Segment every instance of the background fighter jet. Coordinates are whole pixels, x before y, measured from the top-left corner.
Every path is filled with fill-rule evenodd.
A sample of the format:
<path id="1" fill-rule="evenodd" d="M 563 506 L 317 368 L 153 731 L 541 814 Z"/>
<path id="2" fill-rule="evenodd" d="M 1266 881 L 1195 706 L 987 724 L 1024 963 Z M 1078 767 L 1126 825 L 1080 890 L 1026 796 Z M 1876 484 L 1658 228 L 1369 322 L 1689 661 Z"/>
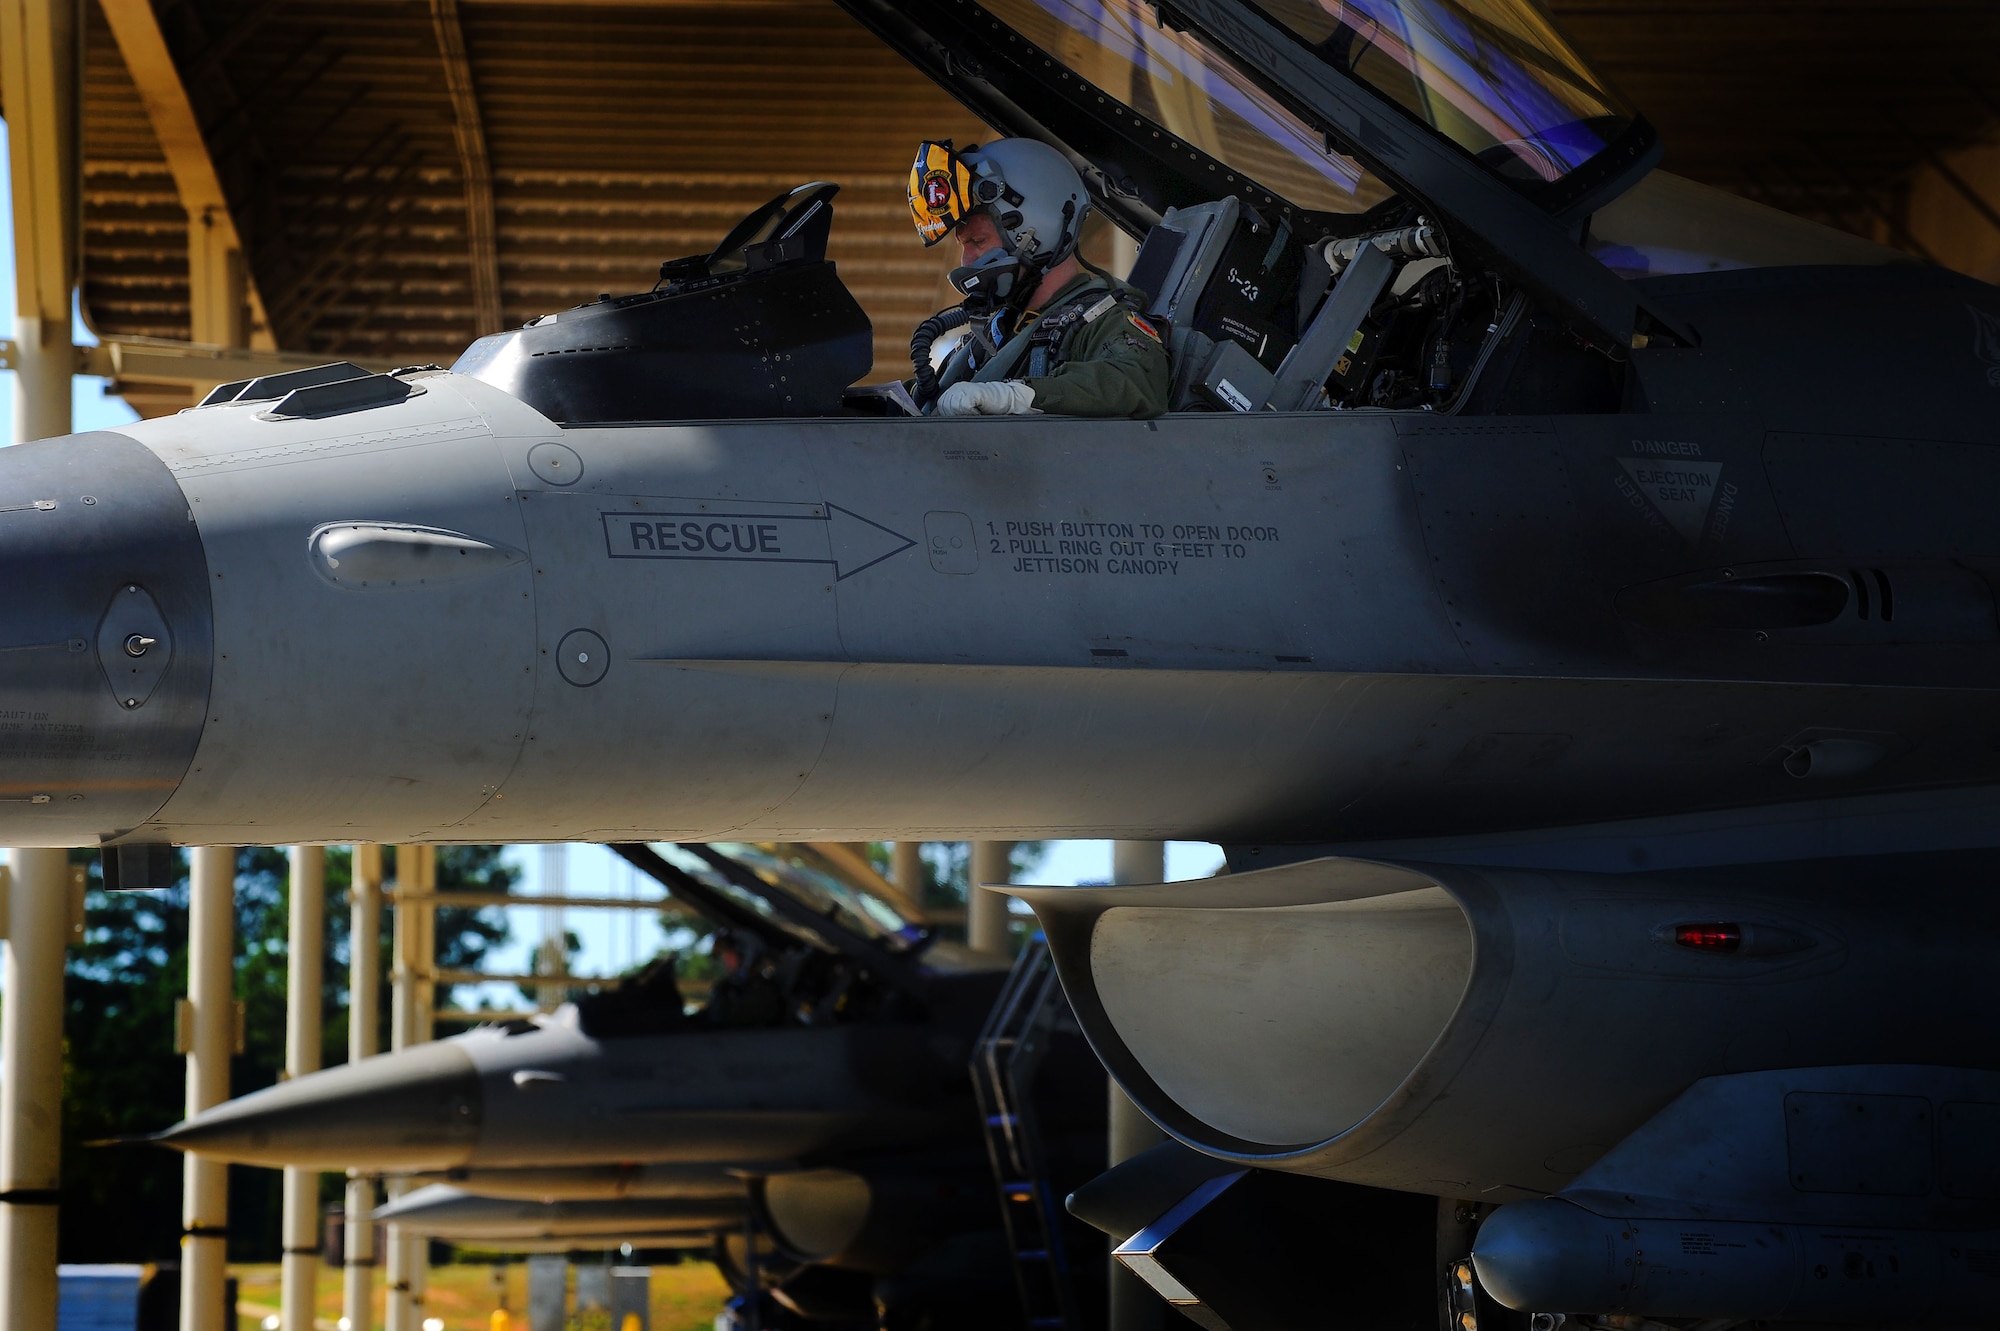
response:
<path id="1" fill-rule="evenodd" d="M 697 1012 L 685 1013 L 671 962 L 655 964 L 628 986 L 565 1005 L 549 1016 L 506 1023 L 294 1078 L 195 1115 L 150 1140 L 232 1163 L 438 1177 L 375 1212 L 414 1233 L 477 1246 L 555 1241 L 651 1245 L 662 1235 L 717 1235 L 754 1225 L 772 1251 L 757 1271 L 720 1249 L 722 1268 L 741 1284 L 790 1286 L 808 1267 L 852 1273 L 841 1290 L 872 1310 L 877 1276 L 904 1280 L 888 1297 L 906 1306 L 956 1303 L 953 1281 L 995 1284 L 1011 1309 L 1012 1272 L 968 1066 L 1005 975 L 993 961 L 932 940 L 862 888 L 830 878 L 812 863 L 743 847 L 621 845 L 618 852 L 724 930 L 739 963 Z M 1073 1029 L 1054 1038 L 1038 1084 L 1039 1119 L 1054 1196 L 1087 1179 L 1104 1160 L 1103 1071 Z M 925 1279 L 924 1261 L 942 1262 L 943 1278 Z M 1093 1280 L 1082 1289 L 1087 1306 L 1102 1300 Z"/>
<path id="2" fill-rule="evenodd" d="M 389 1172 L 595 1166 L 588 1177 L 637 1162 L 683 1167 L 678 1184 L 702 1189 L 720 1168 L 779 1169 L 828 1151 L 978 1142 L 965 1061 L 1004 975 L 995 961 L 930 941 L 878 899 L 778 857 L 738 850 L 771 875 L 769 881 L 713 847 L 624 845 L 619 853 L 668 889 L 677 903 L 724 929 L 738 966 L 719 980 L 703 1010 L 687 1014 L 669 958 L 618 989 L 591 995 L 546 1017 L 514 1021 L 297 1077 L 205 1111 L 152 1140 L 238 1163 Z"/>
<path id="3" fill-rule="evenodd" d="M 1176 410 L 1155 421 L 897 419 L 841 393 L 862 330 L 822 255 L 833 192 L 812 184 L 761 209 L 708 256 L 669 263 L 656 290 L 592 303 L 475 345 L 453 370 L 366 376 L 342 365 L 228 387 L 183 416 L 0 453 L 1 661 L 7 792 L 0 841 L 110 845 L 121 874 L 164 842 L 1040 834 L 1205 838 L 1226 843 L 1236 876 L 1197 888 L 1036 898 L 1081 1018 L 1120 1082 L 1181 1141 L 1232 1161 L 1440 1198 L 1433 1264 L 1466 1317 L 1492 1292 L 1532 1313 L 1950 1323 L 1980 1316 L 1999 1056 L 1959 978 L 1994 930 L 1975 888 L 1996 866 L 2000 535 L 1988 335 L 2000 292 L 1658 173 L 1656 136 L 1524 0 L 1045 6 L 1022 0 L 849 0 L 848 8 L 997 129 L 1051 141 L 1085 169 L 1099 208 L 1145 242 L 1132 275 L 1174 338 Z"/>

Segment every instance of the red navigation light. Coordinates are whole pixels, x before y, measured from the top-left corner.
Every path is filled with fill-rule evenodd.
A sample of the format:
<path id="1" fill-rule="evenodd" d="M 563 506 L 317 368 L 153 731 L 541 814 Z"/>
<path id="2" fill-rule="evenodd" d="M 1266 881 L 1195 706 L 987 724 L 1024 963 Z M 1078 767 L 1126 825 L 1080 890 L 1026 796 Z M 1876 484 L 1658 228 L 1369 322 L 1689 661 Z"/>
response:
<path id="1" fill-rule="evenodd" d="M 1739 925 L 1728 923 L 1679 924 L 1674 930 L 1674 941 L 1681 946 L 1704 951 L 1731 953 L 1738 951 L 1742 944 L 1742 930 Z"/>

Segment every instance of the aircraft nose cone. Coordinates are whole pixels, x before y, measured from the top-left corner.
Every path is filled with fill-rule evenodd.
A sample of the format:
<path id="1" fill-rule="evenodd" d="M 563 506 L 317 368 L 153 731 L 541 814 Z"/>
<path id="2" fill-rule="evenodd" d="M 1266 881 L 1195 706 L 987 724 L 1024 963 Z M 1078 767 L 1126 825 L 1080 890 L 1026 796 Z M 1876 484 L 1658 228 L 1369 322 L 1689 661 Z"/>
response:
<path id="1" fill-rule="evenodd" d="M 242 1164 L 336 1170 L 362 1165 L 390 1170 L 451 1168 L 468 1159 L 485 1118 L 480 1083 L 471 1058 L 451 1042 L 436 1042 L 309 1074 L 216 1106 L 157 1135 L 154 1141 L 207 1157 Z"/>
<path id="2" fill-rule="evenodd" d="M 185 495 L 160 459 L 127 436 L 102 431 L 0 448 L 0 844 L 23 846 L 88 845 L 141 824 L 163 805 L 191 763 L 207 706 L 212 640 L 206 561 Z"/>

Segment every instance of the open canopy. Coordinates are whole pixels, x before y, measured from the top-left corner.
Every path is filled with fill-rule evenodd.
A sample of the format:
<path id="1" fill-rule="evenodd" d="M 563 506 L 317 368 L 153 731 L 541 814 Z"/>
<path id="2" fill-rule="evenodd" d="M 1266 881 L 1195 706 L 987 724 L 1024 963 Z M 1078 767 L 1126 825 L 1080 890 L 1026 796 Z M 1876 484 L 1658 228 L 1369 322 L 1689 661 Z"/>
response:
<path id="1" fill-rule="evenodd" d="M 1288 109 L 1221 53 L 1188 32 L 1165 27 L 1145 0 L 984 0 L 991 13 L 1069 71 L 1164 131 L 1175 166 L 1210 159 L 1224 167 L 1224 176 L 1239 176 L 1305 212 L 1359 214 L 1390 196 L 1391 190 L 1353 158 L 1329 150 L 1324 133 Z M 1211 197 L 1219 192 L 1205 167 L 1190 183 Z"/>
<path id="2" fill-rule="evenodd" d="M 1634 184 L 1659 157 L 1653 130 L 1598 80 L 1529 0 L 947 0 L 839 0 L 848 10 L 999 132 L 1039 138 L 1065 151 L 1084 174 L 1101 208 L 1128 231 L 1141 232 L 1165 211 L 1228 196 L 1287 215 L 1300 230 L 1351 235 L 1376 228 L 1391 212 L 1415 208 L 1446 225 L 1456 246 L 1532 291 L 1580 331 L 1604 343 L 1626 344 L 1634 330 L 1639 297 L 1578 246 L 1575 223 Z"/>
<path id="3" fill-rule="evenodd" d="M 1316 57 L 1463 150 L 1497 176 L 1559 209 L 1585 191 L 1562 187 L 1574 180 L 1595 184 L 1600 162 L 1626 163 L 1630 139 L 1650 140 L 1651 132 L 1589 69 L 1530 0 L 1264 0 L 1255 7 Z"/>

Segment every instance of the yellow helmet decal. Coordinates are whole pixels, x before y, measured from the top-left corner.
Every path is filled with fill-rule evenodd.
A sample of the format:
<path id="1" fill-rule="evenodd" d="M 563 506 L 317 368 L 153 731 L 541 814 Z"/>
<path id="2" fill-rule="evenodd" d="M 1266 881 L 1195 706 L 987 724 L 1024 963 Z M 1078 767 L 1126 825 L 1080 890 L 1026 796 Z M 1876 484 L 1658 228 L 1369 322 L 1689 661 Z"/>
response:
<path id="1" fill-rule="evenodd" d="M 970 210 L 971 173 L 954 151 L 950 142 L 925 142 L 921 144 L 911 170 L 908 188 L 908 198 L 915 227 L 927 248 L 946 238 Z"/>

